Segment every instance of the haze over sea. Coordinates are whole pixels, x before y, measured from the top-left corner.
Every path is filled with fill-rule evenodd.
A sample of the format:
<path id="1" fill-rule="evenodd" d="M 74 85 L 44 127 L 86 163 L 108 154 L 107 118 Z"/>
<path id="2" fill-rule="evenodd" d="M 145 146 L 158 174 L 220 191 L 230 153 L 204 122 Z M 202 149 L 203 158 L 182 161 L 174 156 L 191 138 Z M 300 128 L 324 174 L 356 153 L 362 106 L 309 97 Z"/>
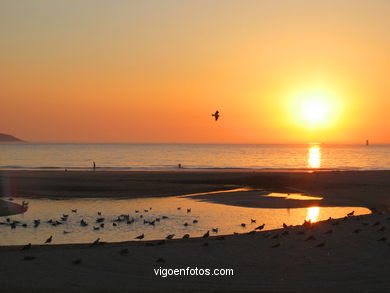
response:
<path id="1" fill-rule="evenodd" d="M 313 144 L 291 145 L 217 144 L 151 144 L 129 143 L 1 143 L 0 148 L 0 169 L 90 169 L 94 160 L 98 169 L 177 169 L 179 162 L 185 169 L 241 168 L 245 169 L 278 170 L 326 169 L 337 170 L 390 170 L 390 145 L 335 145 Z"/>

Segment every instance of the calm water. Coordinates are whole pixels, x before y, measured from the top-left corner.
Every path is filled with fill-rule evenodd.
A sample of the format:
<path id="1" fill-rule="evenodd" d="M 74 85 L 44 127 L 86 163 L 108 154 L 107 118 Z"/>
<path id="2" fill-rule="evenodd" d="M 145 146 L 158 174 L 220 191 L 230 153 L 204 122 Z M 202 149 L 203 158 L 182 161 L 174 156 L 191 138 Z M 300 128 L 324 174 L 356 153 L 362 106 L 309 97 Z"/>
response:
<path id="1" fill-rule="evenodd" d="M 191 237 L 202 236 L 205 232 L 214 228 L 219 228 L 218 234 L 210 231 L 211 235 L 231 234 L 235 232 L 242 233 L 251 231 L 256 227 L 265 223 L 265 230 L 281 228 L 283 223 L 290 225 L 302 224 L 304 220 L 318 221 L 330 218 L 341 218 L 354 209 L 356 215 L 366 214 L 370 213 L 369 209 L 357 207 L 318 207 L 290 209 L 269 209 L 240 207 L 218 204 L 195 200 L 190 197 L 168 197 L 160 198 L 125 199 L 121 200 L 105 199 L 77 199 L 65 200 L 29 199 L 17 198 L 16 202 L 29 201 L 29 208 L 26 213 L 9 217 L 11 221 L 16 220 L 21 222 L 14 230 L 8 225 L 0 225 L 0 245 L 42 244 L 48 237 L 53 236 L 53 243 L 89 243 L 100 237 L 102 241 L 128 241 L 143 233 L 146 235 L 144 240 L 163 239 L 169 234 L 175 234 L 175 238 L 179 238 L 188 233 Z M 120 222 L 113 226 L 113 222 L 120 214 L 128 214 L 135 219 L 134 223 Z M 49 219 L 62 221 L 63 224 L 56 226 L 46 223 Z M 104 218 L 104 228 L 100 228 L 96 220 L 99 216 Z M 33 219 L 41 219 L 41 223 L 37 228 L 33 227 Z M 144 220 L 151 221 L 160 218 L 154 225 L 144 224 Z M 82 218 L 87 222 L 89 226 L 83 227 L 79 226 Z M 60 218 L 65 214 L 69 214 L 68 220 L 63 222 Z M 288 195 L 292 199 L 302 199 L 297 195 Z M 6 217 L 0 217 L 0 222 L 6 223 Z M 268 196 L 287 196 L 282 194 L 269 194 Z M 73 213 L 70 209 L 77 209 L 77 213 Z M 28 227 L 21 227 L 22 223 L 26 223 Z M 251 219 L 255 219 L 257 223 L 251 223 Z M 245 223 L 247 227 L 242 227 L 240 223 Z M 191 213 L 187 212 L 187 208 L 191 208 Z M 103 215 L 97 216 L 98 210 Z M 199 223 L 192 223 L 195 219 Z M 161 218 L 166 215 L 168 219 Z M 94 230 L 94 226 L 100 230 Z M 64 235 L 64 231 L 70 232 Z M 139 210 L 138 214 L 134 210 Z M 183 225 L 188 222 L 188 226 Z"/>
<path id="2" fill-rule="evenodd" d="M 84 169 L 92 167 L 92 160 L 96 162 L 98 168 L 111 169 L 169 169 L 176 168 L 179 163 L 185 168 L 229 168 L 274 169 L 281 170 L 315 168 L 328 169 L 362 169 L 371 170 L 390 169 L 390 145 L 372 145 L 368 146 L 350 145 L 320 145 L 316 144 L 304 145 L 243 145 L 221 144 L 217 145 L 203 144 L 43 144 L 39 143 L 17 144 L 1 143 L 0 148 L 0 168 L 16 169 L 20 168 L 29 169 L 50 169 L 63 168 Z"/>

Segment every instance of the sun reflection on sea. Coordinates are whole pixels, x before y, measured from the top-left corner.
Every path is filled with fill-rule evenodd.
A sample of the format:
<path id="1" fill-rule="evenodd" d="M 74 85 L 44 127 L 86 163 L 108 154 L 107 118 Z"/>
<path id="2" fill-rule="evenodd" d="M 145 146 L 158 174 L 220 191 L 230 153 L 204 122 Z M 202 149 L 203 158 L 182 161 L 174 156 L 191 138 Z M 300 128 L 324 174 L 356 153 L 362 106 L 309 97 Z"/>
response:
<path id="1" fill-rule="evenodd" d="M 306 221 L 311 221 L 313 223 L 318 221 L 319 212 L 320 208 L 318 207 L 311 207 L 307 209 L 307 214 Z"/>
<path id="2" fill-rule="evenodd" d="M 308 167 L 313 168 L 320 168 L 321 166 L 321 152 L 320 148 L 318 144 L 313 144 L 309 146 L 308 153 Z"/>

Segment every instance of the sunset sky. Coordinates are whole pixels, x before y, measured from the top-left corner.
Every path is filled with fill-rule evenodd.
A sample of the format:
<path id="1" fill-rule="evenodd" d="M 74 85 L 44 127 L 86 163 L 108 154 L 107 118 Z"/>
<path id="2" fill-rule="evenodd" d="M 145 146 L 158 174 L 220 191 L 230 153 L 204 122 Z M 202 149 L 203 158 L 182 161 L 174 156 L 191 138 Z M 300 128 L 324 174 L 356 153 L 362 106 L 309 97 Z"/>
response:
<path id="1" fill-rule="evenodd" d="M 8 133 L 29 141 L 72 142 L 165 142 L 300 143 L 313 142 L 338 143 L 363 143 L 367 138 L 374 143 L 390 143 L 390 0 L 374 0 L 208 1 L 60 1 L 46 0 L 0 1 L 0 133 Z M 218 109 L 222 115 L 216 123 L 210 115 Z"/>

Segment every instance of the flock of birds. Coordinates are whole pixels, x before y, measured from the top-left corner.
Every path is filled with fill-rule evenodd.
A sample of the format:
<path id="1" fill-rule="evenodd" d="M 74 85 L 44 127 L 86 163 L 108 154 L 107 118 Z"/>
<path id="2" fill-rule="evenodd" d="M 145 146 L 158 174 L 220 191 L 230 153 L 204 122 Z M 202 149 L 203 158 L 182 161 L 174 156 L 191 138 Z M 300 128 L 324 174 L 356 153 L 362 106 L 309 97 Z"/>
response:
<path id="1" fill-rule="evenodd" d="M 147 220 L 140 210 L 135 210 L 136 217 L 132 217 L 128 214 L 122 214 L 113 219 L 107 220 L 98 210 L 94 223 L 89 223 L 82 218 L 78 224 L 82 227 L 88 227 L 92 226 L 93 232 L 102 229 L 107 225 L 117 226 L 120 223 L 133 224 L 136 220 L 146 225 L 155 225 L 159 222 L 170 218 L 167 216 L 153 217 L 153 220 Z M 283 238 L 287 237 L 292 234 L 306 236 L 303 241 L 310 242 L 318 240 L 311 231 L 320 223 L 305 220 L 302 226 L 289 226 L 283 222 L 283 228 L 275 232 L 263 233 L 263 237 L 275 240 L 277 242 L 272 244 L 271 248 L 277 248 L 281 246 Z M 382 233 L 387 229 L 383 222 L 377 220 L 373 223 L 363 222 L 360 216 L 354 217 L 354 210 L 341 219 L 337 220 L 330 218 L 324 222 L 320 222 L 322 226 L 327 225 L 328 229 L 320 234 L 329 235 L 333 234 L 335 227 L 352 218 L 362 222 L 360 227 L 353 230 L 352 233 L 357 234 L 362 232 L 364 226 L 371 226 L 375 228 L 377 233 Z M 69 218 L 69 214 L 63 214 L 57 219 L 50 219 L 44 222 L 39 219 L 33 220 L 32 227 L 37 228 L 44 223 L 54 226 L 60 226 L 67 222 Z M 253 235 L 265 228 L 265 224 L 256 225 L 256 219 L 250 219 L 249 224 L 243 223 L 237 226 L 244 228 L 251 226 L 251 232 L 239 233 L 234 232 L 233 235 L 245 234 L 249 235 Z M 211 233 L 217 236 L 215 240 L 225 240 L 227 236 L 217 235 L 220 228 L 214 227 L 205 232 L 201 237 L 206 238 L 210 237 Z M 25 223 L 7 218 L 5 222 L 0 222 L 0 225 L 7 225 L 14 229 L 18 226 L 25 227 L 29 226 Z M 177 236 L 174 234 L 167 234 L 164 240 L 152 241 L 144 243 L 148 246 L 162 245 L 166 243 L 166 240 L 171 240 Z M 98 238 L 90 244 L 91 248 L 105 243 Z M 30 242 L 21 248 L 22 251 L 30 250 L 33 245 Z M 326 242 L 322 241 L 318 243 L 315 243 L 313 247 L 322 247 L 326 246 Z M 129 253 L 129 248 L 123 248 L 118 252 L 122 255 Z M 49 244 L 53 242 L 53 234 L 42 243 Z M 145 232 L 135 237 L 138 241 L 145 238 Z M 387 242 L 387 237 L 382 235 L 377 241 L 380 242 Z M 37 257 L 32 256 L 24 256 L 23 260 L 32 260 Z M 190 234 L 186 233 L 180 238 L 185 239 L 190 239 Z M 73 209 L 70 211 L 73 215 L 78 213 L 77 209 Z M 77 259 L 72 263 L 80 264 L 83 260 Z M 199 220 L 194 218 L 191 224 L 197 224 Z M 143 212 L 147 213 L 152 210 L 151 206 L 149 209 L 144 209 Z M 160 258 L 156 262 L 165 262 L 164 258 Z M 205 241 L 202 246 L 209 246 L 209 242 Z M 188 226 L 191 221 L 187 221 L 182 225 Z M 186 209 L 187 214 L 191 213 L 191 208 Z M 390 217 L 386 217 L 384 221 L 390 221 Z M 63 230 L 64 235 L 71 232 Z M 181 206 L 176 209 L 181 211 Z"/>
<path id="2" fill-rule="evenodd" d="M 97 231 L 102 229 L 108 225 L 115 227 L 119 225 L 119 223 L 123 223 L 130 225 L 140 220 L 145 225 L 149 225 L 154 226 L 161 221 L 169 219 L 169 217 L 164 215 L 147 220 L 144 215 L 145 214 L 152 210 L 152 206 L 148 209 L 144 209 L 142 215 L 142 210 L 135 210 L 134 213 L 138 215 L 133 217 L 128 214 L 121 214 L 110 220 L 105 218 L 100 211 L 97 211 L 97 216 L 93 223 L 89 223 L 82 218 L 79 222 L 80 227 L 87 227 L 92 226 L 92 231 Z M 60 226 L 68 222 L 69 214 L 62 214 L 56 219 L 51 219 L 44 221 L 40 219 L 34 219 L 30 226 L 36 229 L 43 224 L 47 224 L 55 227 Z M 20 221 L 12 219 L 8 217 L 5 222 L 0 222 L 0 225 L 7 225 L 12 229 L 16 229 L 16 227 L 22 227 L 27 228 L 29 225 Z M 204 233 L 202 237 L 205 238 L 210 236 L 210 232 L 215 234 L 219 234 L 219 227 L 214 227 Z M 182 224 L 186 227 L 190 225 L 189 223 L 195 224 L 199 223 L 199 219 L 193 219 Z M 53 242 L 53 235 L 50 235 L 42 244 L 49 244 Z M 93 246 L 104 243 L 98 237 L 91 245 Z M 255 227 L 253 231 L 259 231 L 264 229 L 265 224 Z M 168 234 L 164 239 L 169 240 L 175 238 L 176 234 Z M 141 240 L 145 238 L 145 233 L 142 233 L 133 239 Z M 33 244 L 29 243 L 22 247 L 22 250 L 27 250 L 31 248 Z M 190 234 L 186 233 L 180 238 L 185 239 L 190 239 Z M 70 209 L 71 214 L 77 214 L 79 210 L 75 209 Z M 191 208 L 187 208 L 185 213 L 189 214 L 192 212 Z M 248 226 L 246 223 L 242 223 L 238 225 L 244 228 Z M 249 219 L 251 224 L 255 224 L 257 220 L 253 219 Z M 63 230 L 63 234 L 68 234 L 72 231 Z M 177 207 L 177 210 L 182 210 L 182 207 Z M 165 243 L 160 241 L 159 244 Z M 22 203 L 27 205 L 29 203 Z"/>

